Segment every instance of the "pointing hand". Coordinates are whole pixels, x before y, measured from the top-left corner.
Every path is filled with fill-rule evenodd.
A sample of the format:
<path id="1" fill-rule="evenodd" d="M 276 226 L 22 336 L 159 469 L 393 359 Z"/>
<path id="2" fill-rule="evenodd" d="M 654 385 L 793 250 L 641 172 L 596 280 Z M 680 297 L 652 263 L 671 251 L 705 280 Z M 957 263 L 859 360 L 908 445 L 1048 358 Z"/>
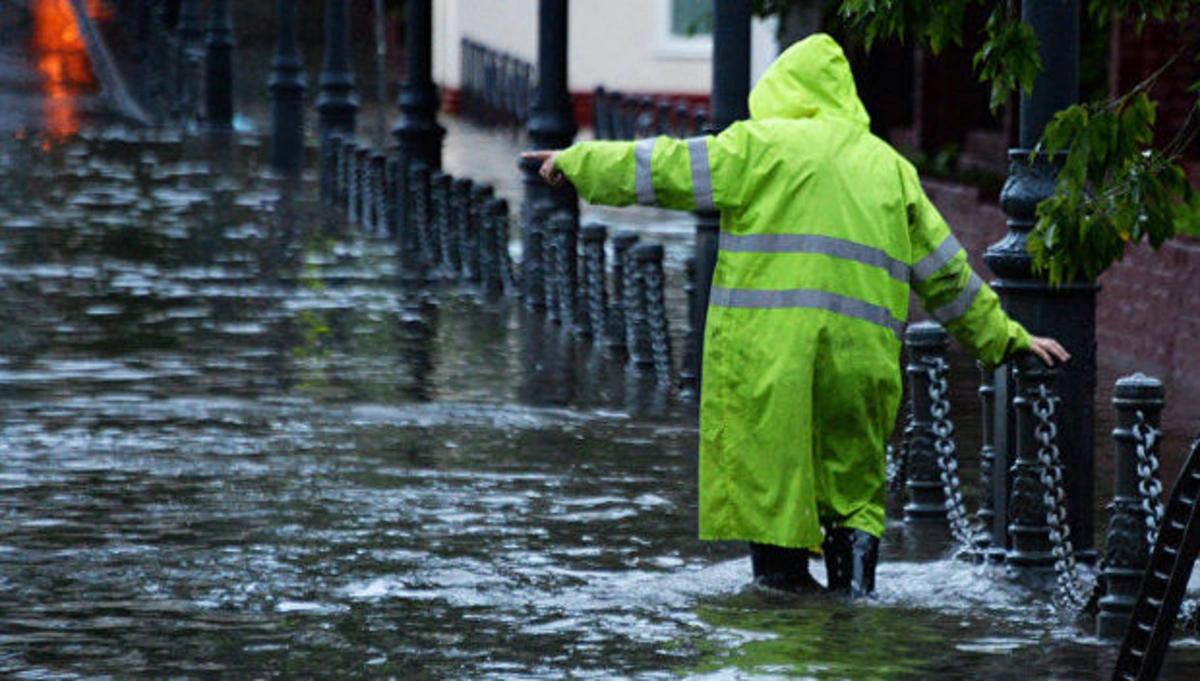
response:
<path id="1" fill-rule="evenodd" d="M 521 158 L 527 160 L 532 160 L 541 162 L 541 166 L 539 170 L 539 175 L 549 184 L 556 187 L 561 186 L 565 181 L 565 175 L 555 167 L 555 161 L 556 157 L 559 152 L 555 150 L 537 150 L 522 153 Z"/>

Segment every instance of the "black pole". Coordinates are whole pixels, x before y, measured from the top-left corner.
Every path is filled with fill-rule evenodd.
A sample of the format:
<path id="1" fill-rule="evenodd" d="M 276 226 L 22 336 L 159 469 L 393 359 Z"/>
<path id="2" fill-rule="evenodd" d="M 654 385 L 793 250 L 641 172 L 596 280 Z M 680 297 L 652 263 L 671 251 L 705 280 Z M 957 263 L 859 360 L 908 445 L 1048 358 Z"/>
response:
<path id="1" fill-rule="evenodd" d="M 233 79 L 232 56 L 233 41 L 232 26 L 228 0 L 213 0 L 211 7 L 210 21 L 207 32 L 205 70 L 207 126 L 214 131 L 232 130 L 233 108 Z"/>
<path id="2" fill-rule="evenodd" d="M 359 109 L 359 103 L 355 90 L 355 78 L 348 61 L 348 0 L 325 0 L 325 49 L 323 65 L 319 78 L 320 93 L 316 104 L 319 114 L 319 135 L 323 149 L 332 134 L 353 135 L 356 127 L 356 116 Z"/>
<path id="3" fill-rule="evenodd" d="M 299 172 L 304 164 L 304 114 L 303 101 L 306 85 L 302 61 L 296 45 L 296 0 L 278 0 L 278 39 L 276 52 L 272 65 L 272 73 L 269 84 L 273 102 L 273 134 L 272 167 L 280 172 L 289 173 Z"/>
<path id="4" fill-rule="evenodd" d="M 568 45 L 568 4 L 566 0 L 539 0 L 537 84 L 534 94 L 533 110 L 527 127 L 531 146 L 535 149 L 561 149 L 571 145 L 577 131 L 572 100 L 569 90 L 567 53 Z M 554 206 L 553 212 L 564 210 L 577 217 L 578 213 L 577 194 L 569 184 L 557 188 L 548 186 L 538 175 L 537 163 L 523 162 L 525 189 L 524 213 L 528 214 L 529 208 L 541 201 L 549 200 Z"/>
<path id="5" fill-rule="evenodd" d="M 420 165 L 432 170 L 441 170 L 441 154 L 445 130 L 435 119 L 440 103 L 439 95 L 432 79 L 432 0 L 408 0 L 406 33 L 407 73 L 398 100 L 402 116 L 392 132 L 398 142 L 401 159 L 405 166 L 401 171 L 405 177 L 409 166 Z"/>
<path id="6" fill-rule="evenodd" d="M 1065 483 L 1071 534 L 1082 558 L 1094 558 L 1093 525 L 1094 399 L 1096 379 L 1095 304 L 1097 286 L 1087 281 L 1070 282 L 1054 289 L 1034 273 L 1025 242 L 1036 221 L 1036 205 L 1053 193 L 1057 164 L 1041 157 L 1031 165 L 1027 159 L 1054 113 L 1078 102 L 1079 40 L 1079 0 L 1027 0 L 1022 4 L 1023 17 L 1038 35 L 1043 71 L 1039 73 L 1032 93 L 1021 95 L 1020 148 L 1010 150 L 1010 174 L 1001 195 L 1001 204 L 1008 218 L 1009 234 L 988 249 L 983 259 L 1000 280 L 994 283 L 1007 311 L 1033 333 L 1057 338 L 1073 356 L 1058 382 L 1063 412 L 1072 416 L 1062 422 L 1059 440 L 1066 478 Z M 997 452 L 1000 457 L 1012 452 Z"/>
<path id="7" fill-rule="evenodd" d="M 750 87 L 750 30 L 753 4 L 748 0 L 715 0 L 713 36 L 713 60 L 712 94 L 710 124 L 703 131 L 715 135 L 734 122 L 748 117 L 748 98 Z M 698 211 L 697 215 L 695 245 L 696 278 L 695 285 L 695 320 L 696 328 L 691 336 L 698 347 L 685 353 L 693 365 L 684 369 L 685 381 L 700 385 L 704 330 L 706 323 L 709 295 L 716 263 L 720 215 L 715 211 Z"/>

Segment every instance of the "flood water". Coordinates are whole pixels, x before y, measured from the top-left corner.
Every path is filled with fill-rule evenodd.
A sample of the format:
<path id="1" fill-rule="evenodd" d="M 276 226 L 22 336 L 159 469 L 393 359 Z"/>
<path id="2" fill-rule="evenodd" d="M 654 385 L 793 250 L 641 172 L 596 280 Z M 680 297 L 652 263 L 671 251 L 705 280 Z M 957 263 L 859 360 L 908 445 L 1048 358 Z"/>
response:
<path id="1" fill-rule="evenodd" d="M 1002 568 L 949 560 L 946 531 L 892 522 L 884 539 L 878 598 L 853 604 L 822 596 L 774 598 L 747 588 L 749 566 L 742 547 L 695 540 L 695 419 L 690 406 L 511 301 L 482 301 L 467 287 L 403 288 L 396 282 L 392 244 L 347 225 L 315 203 L 315 178 L 291 187 L 261 172 L 261 143 L 240 137 L 227 152 L 201 137 L 142 136 L 117 130 L 47 141 L 31 134 L 0 139 L 0 676 L 19 679 L 110 678 L 397 678 L 401 679 L 1108 678 L 1116 649 L 1057 617 L 1044 596 L 1005 579 Z M 490 182 L 517 206 L 516 142 L 451 123 L 447 169 Z M 588 215 L 666 243 L 673 331 L 683 331 L 682 263 L 690 247 L 691 218 L 648 211 L 591 211 Z M 1194 639 L 1175 642 L 1161 678 L 1192 678 L 1200 653 Z M 960 381 L 962 451 L 973 452 L 974 385 Z M 975 373 L 960 357 L 960 375 Z"/>

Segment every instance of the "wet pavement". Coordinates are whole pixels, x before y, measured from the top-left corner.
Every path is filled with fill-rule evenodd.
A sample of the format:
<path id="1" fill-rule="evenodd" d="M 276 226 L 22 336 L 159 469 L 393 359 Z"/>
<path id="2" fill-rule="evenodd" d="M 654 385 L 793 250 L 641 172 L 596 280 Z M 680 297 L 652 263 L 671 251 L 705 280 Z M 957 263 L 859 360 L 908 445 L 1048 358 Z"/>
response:
<path id="1" fill-rule="evenodd" d="M 748 563 L 740 546 L 695 540 L 695 421 L 691 405 L 511 301 L 486 302 L 465 286 L 406 289 L 395 280 L 395 249 L 388 239 L 366 236 L 317 203 L 313 176 L 297 187 L 262 172 L 263 141 L 242 135 L 227 145 L 201 137 L 141 133 L 114 127 L 61 138 L 27 131 L 0 135 L 0 534 L 0 676 L 12 678 L 714 678 L 1107 678 L 1116 650 L 1057 617 L 1044 596 L 1006 579 L 1001 568 L 949 560 L 946 530 L 891 522 L 884 539 L 878 598 L 865 602 L 764 595 L 747 587 Z M 522 140 L 447 120 L 446 169 L 490 183 L 516 207 L 522 190 L 514 165 Z M 588 209 L 585 216 L 666 244 L 671 324 L 680 349 L 685 308 L 680 277 L 691 243 L 691 217 L 662 211 Z M 977 450 L 974 365 L 957 356 L 955 398 L 962 452 Z M 1191 678 L 1200 650 L 1192 638 L 1174 646 L 1161 678 Z"/>

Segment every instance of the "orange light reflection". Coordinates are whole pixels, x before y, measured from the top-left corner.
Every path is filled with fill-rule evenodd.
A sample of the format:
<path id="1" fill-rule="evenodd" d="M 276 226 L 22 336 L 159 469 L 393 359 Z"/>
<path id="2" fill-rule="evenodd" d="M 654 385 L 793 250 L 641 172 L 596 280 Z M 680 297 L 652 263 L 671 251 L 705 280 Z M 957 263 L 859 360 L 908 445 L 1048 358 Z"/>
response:
<path id="1" fill-rule="evenodd" d="M 45 132 L 50 139 L 70 136 L 79 130 L 79 95 L 94 90 L 96 83 L 86 51 L 86 47 L 68 0 L 35 0 L 32 6 L 33 24 L 32 45 L 38 68 L 43 77 Z M 87 9 L 90 16 L 96 19 L 108 13 L 100 0 L 88 0 Z"/>

